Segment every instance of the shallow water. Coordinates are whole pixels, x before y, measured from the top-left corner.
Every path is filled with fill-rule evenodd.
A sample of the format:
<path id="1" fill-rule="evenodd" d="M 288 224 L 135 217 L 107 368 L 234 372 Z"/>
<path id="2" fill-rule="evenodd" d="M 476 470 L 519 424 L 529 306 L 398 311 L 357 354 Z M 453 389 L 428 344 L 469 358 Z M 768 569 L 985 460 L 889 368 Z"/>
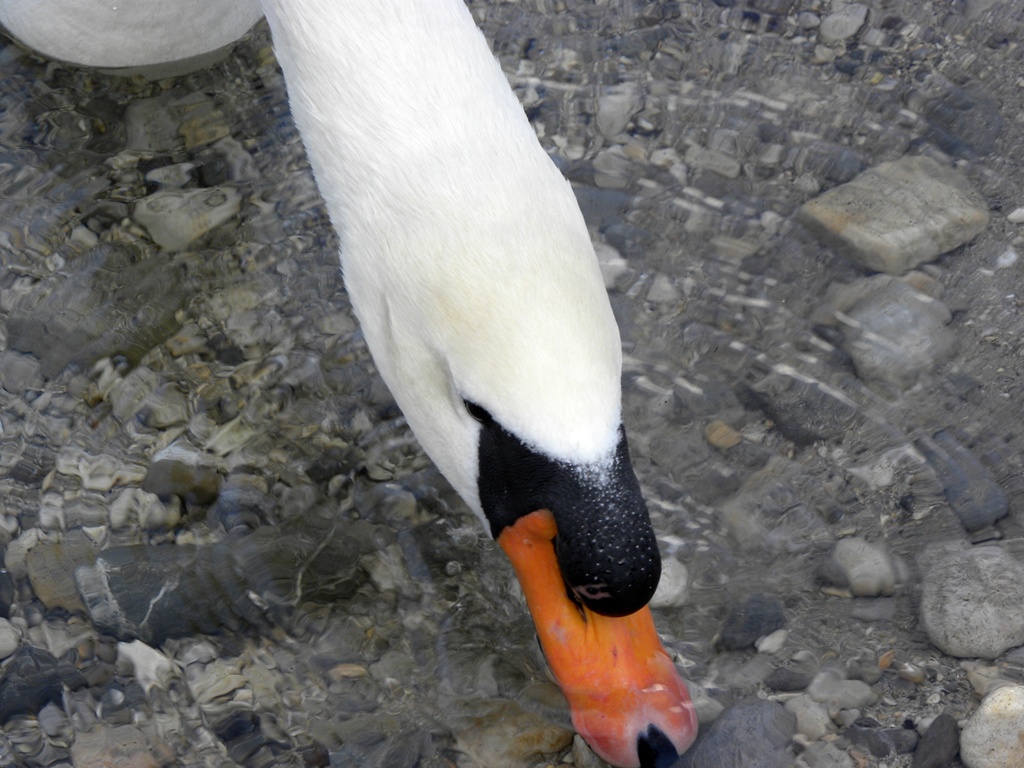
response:
<path id="1" fill-rule="evenodd" d="M 183 78 L 153 82 L 64 67 L 7 45 L 0 54 L 0 536 L 7 547 L 0 595 L 23 656 L 30 647 L 64 693 L 26 705 L 0 683 L 6 749 L 26 765 L 89 764 L 90 750 L 146 755 L 155 764 L 401 766 L 598 764 L 572 741 L 564 704 L 546 674 L 524 606 L 503 557 L 419 449 L 375 373 L 343 293 L 332 232 L 303 156 L 265 28 L 260 26 L 221 64 Z M 838 6 L 781 0 L 596 4 L 537 2 L 470 3 L 544 143 L 574 185 L 605 266 L 625 349 L 624 418 L 663 551 L 689 572 L 684 604 L 655 610 L 659 628 L 689 680 L 723 706 L 746 697 L 777 698 L 767 676 L 800 651 L 848 670 L 873 665 L 878 701 L 862 711 L 888 727 L 926 720 L 944 710 L 965 719 L 978 704 L 964 665 L 932 645 L 917 616 L 925 545 L 996 540 L 1021 557 L 1020 263 L 1021 232 L 1009 215 L 1023 204 L 1021 13 L 1010 3 L 886 3 L 846 35 L 820 26 Z M 819 311 L 829 286 L 863 279 L 867 270 L 828 248 L 795 219 L 800 205 L 871 167 L 906 155 L 924 155 L 955 166 L 989 206 L 990 223 L 978 237 L 921 267 L 916 282 L 951 309 L 949 353 L 897 380 L 869 379 Z M 850 599 L 821 575 L 836 540 L 855 534 L 882 545 L 895 565 L 893 593 Z M 787 632 L 774 654 L 722 645 L 723 622 L 731 610 L 758 595 L 781 607 Z M 1009 514 L 965 526 L 1001 490 Z M 909 765 L 909 757 L 865 755 L 866 765 Z M 1022 665 L 1012 651 L 996 666 L 1011 680 Z M 110 591 L 122 611 L 103 611 Z"/>

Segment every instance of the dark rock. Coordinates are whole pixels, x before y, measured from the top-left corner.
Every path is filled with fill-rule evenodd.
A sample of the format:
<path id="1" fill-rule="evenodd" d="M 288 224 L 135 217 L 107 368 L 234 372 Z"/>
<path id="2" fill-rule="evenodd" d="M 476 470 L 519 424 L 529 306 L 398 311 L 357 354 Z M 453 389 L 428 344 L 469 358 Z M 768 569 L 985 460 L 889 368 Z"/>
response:
<path id="1" fill-rule="evenodd" d="M 0 723 L 5 722 L 12 716 L 18 714 L 35 714 L 49 701 L 59 701 L 64 686 L 75 690 L 86 684 L 85 679 L 71 665 L 61 664 L 50 652 L 28 646 L 19 649 L 4 665 L 0 674 Z"/>
<path id="2" fill-rule="evenodd" d="M 359 559 L 390 543 L 391 531 L 364 521 L 349 521 L 312 512 L 290 527 L 269 527 L 213 545 L 121 546 L 105 550 L 93 566 L 79 567 L 74 576 L 91 619 L 100 630 L 123 640 L 139 639 L 157 645 L 169 638 L 264 626 L 271 620 L 282 619 L 299 601 L 333 602 L 350 598 L 369 579 Z"/>
<path id="3" fill-rule="evenodd" d="M 996 482 L 992 475 L 969 450 L 962 445 L 946 430 L 934 433 L 932 440 L 922 439 L 915 443 L 935 471 L 943 485 L 943 491 L 950 505 L 967 531 L 973 532 L 991 525 L 1008 513 L 1009 505 L 1006 495 Z"/>
<path id="4" fill-rule="evenodd" d="M 277 503 L 275 498 L 244 482 L 233 482 L 229 479 L 221 489 L 208 515 L 208 522 L 212 525 L 221 526 L 229 532 L 257 528 L 268 520 Z"/>
<path id="5" fill-rule="evenodd" d="M 843 731 L 843 736 L 855 745 L 868 751 L 876 757 L 885 757 L 898 754 L 909 754 L 913 752 L 918 743 L 919 739 L 917 732 L 911 729 L 884 727 L 870 718 L 863 718 Z"/>
<path id="6" fill-rule="evenodd" d="M 757 639 L 785 626 L 786 622 L 781 603 L 777 600 L 760 595 L 753 595 L 741 604 L 734 605 L 726 619 L 720 634 L 720 645 L 727 650 L 739 650 L 752 647 Z"/>
<path id="7" fill-rule="evenodd" d="M 759 700 L 744 700 L 726 709 L 710 727 L 702 730 L 694 744 L 676 764 L 677 768 L 789 768 L 795 759 L 788 746 L 796 730 L 796 717 L 778 703 Z"/>
<path id="8" fill-rule="evenodd" d="M 795 692 L 805 690 L 819 670 L 819 666 L 816 657 L 812 654 L 803 652 L 783 666 L 775 669 L 765 680 L 765 684 L 777 692 Z"/>
<path id="9" fill-rule="evenodd" d="M 959 748 L 959 729 L 956 719 L 952 716 L 945 712 L 936 717 L 924 733 L 915 751 L 911 768 L 947 768 L 952 765 Z"/>

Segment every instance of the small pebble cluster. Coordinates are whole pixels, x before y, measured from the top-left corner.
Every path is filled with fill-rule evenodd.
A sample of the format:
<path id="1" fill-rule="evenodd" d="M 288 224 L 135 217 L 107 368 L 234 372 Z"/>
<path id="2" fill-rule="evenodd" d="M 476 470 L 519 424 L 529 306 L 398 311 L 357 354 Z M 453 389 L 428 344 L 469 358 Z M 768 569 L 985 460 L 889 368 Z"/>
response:
<path id="1" fill-rule="evenodd" d="M 576 189 L 624 335 L 623 417 L 664 557 L 664 577 L 652 604 L 666 645 L 690 682 L 703 730 L 679 764 L 691 768 L 1016 768 L 1024 765 L 1024 454 L 1019 251 L 1024 245 L 1024 177 L 1019 166 L 1023 20 L 1006 1 L 874 4 L 772 0 L 624 4 L 470 2 L 542 141 Z M 187 77 L 154 82 L 65 68 L 6 43 L 0 68 L 0 500 L 0 767 L 310 766 L 512 768 L 603 765 L 571 730 L 563 698 L 548 677 L 520 594 L 504 558 L 420 450 L 375 372 L 344 294 L 336 241 L 306 164 L 265 26 L 258 26 L 225 61 Z"/>

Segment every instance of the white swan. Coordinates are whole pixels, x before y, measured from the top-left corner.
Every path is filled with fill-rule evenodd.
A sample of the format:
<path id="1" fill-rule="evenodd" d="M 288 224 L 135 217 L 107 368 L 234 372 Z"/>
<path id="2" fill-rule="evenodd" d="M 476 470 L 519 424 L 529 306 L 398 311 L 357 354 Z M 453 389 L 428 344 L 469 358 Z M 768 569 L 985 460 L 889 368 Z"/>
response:
<path id="1" fill-rule="evenodd" d="M 617 766 L 669 765 L 695 738 L 696 718 L 684 685 L 657 637 L 647 605 L 661 572 L 657 546 L 628 455 L 620 420 L 620 340 L 587 231 L 570 187 L 546 155 L 462 0 L 265 0 L 263 5 L 288 87 L 291 107 L 332 220 L 339 231 L 345 284 L 378 367 L 426 451 L 503 546 L 520 578 L 547 658 L 570 704 L 574 725 L 600 756 Z M 0 20 L 48 54 L 100 66 L 124 66 L 125 58 L 64 48 L 33 25 L 28 0 L 0 0 Z M 150 59 L 135 64 L 165 63 L 168 45 Z M 152 33 L 136 14 L 132 35 Z M 46 0 L 52 5 L 79 4 L 84 0 Z"/>

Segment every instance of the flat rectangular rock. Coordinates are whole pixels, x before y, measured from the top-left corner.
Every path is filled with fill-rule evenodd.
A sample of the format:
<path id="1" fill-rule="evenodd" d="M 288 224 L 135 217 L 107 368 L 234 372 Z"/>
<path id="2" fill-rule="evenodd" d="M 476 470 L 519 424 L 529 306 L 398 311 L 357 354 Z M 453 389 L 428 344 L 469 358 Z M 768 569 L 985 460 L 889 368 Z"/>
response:
<path id="1" fill-rule="evenodd" d="M 863 173 L 848 183 L 832 189 L 803 205 L 797 218 L 821 240 L 836 251 L 871 270 L 899 275 L 969 241 L 986 228 L 990 217 L 985 201 L 959 172 L 925 156 L 914 156 L 883 163 Z"/>

